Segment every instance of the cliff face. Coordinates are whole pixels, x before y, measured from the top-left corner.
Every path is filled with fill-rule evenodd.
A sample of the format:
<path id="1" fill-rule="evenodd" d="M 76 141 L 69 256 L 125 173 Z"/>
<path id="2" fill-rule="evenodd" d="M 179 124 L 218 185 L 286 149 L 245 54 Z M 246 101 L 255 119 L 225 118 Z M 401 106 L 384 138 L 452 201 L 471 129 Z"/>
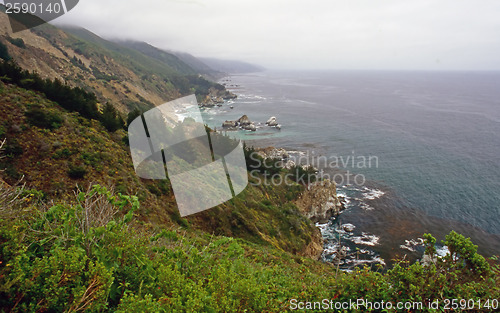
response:
<path id="1" fill-rule="evenodd" d="M 310 184 L 300 197 L 295 203 L 304 215 L 314 222 L 326 223 L 331 217 L 338 215 L 343 208 L 343 206 L 337 195 L 336 186 L 335 182 L 331 182 L 330 180 L 325 180 L 323 181 L 317 182 Z"/>
<path id="2" fill-rule="evenodd" d="M 315 223 L 317 222 L 326 223 L 330 218 L 339 214 L 344 207 L 337 195 L 336 184 L 328 180 L 324 180 L 309 185 L 295 202 L 301 213 Z M 319 229 L 315 228 L 311 235 L 311 241 L 299 254 L 315 259 L 319 259 L 323 251 L 323 239 Z"/>
<path id="3" fill-rule="evenodd" d="M 310 235 L 311 237 L 311 241 L 305 246 L 303 250 L 298 253 L 299 255 L 311 258 L 312 259 L 319 260 L 321 256 L 324 249 L 324 244 L 321 232 L 320 231 L 316 226 Z"/>

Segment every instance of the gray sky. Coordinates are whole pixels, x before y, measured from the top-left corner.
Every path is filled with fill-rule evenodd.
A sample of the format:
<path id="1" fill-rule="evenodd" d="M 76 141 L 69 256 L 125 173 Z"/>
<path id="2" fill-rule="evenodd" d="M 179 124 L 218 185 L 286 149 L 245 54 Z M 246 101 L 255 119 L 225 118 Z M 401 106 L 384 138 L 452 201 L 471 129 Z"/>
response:
<path id="1" fill-rule="evenodd" d="M 135 39 L 145 41 L 158 47 L 188 52 L 196 56 L 202 56 L 242 60 L 259 64 L 268 68 L 289 69 L 398 69 L 447 70 L 451 69 L 500 70 L 500 0 L 301 0 L 135 0 L 80 0 L 79 4 L 68 14 L 56 20 L 55 24 L 75 24 L 86 28 L 105 38 Z"/>

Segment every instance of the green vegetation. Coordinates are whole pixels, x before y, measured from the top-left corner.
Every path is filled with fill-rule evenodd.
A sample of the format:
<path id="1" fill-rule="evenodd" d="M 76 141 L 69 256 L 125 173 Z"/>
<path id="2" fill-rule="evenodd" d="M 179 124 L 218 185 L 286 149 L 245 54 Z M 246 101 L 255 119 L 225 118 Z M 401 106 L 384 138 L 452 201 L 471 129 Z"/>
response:
<path id="1" fill-rule="evenodd" d="M 124 122 L 123 120 L 117 111 L 114 107 L 114 106 L 107 102 L 103 109 L 102 116 L 101 114 L 100 120 L 103 125 L 108 131 L 113 132 L 114 132 L 124 127 Z"/>
<path id="2" fill-rule="evenodd" d="M 165 83 L 169 83 L 179 91 L 181 95 L 187 95 L 193 92 L 199 95 L 207 95 L 210 88 L 213 87 L 219 89 L 224 87 L 218 84 L 211 82 L 200 76 L 188 65 L 176 56 L 172 54 L 149 45 L 145 43 L 131 42 L 116 43 L 104 40 L 84 29 L 79 29 L 69 28 L 64 30 L 74 36 L 66 39 L 66 44 L 73 47 L 78 54 L 90 57 L 99 55 L 101 57 L 106 56 L 118 61 L 134 72 L 137 76 L 141 77 L 142 83 L 153 86 L 154 77 L 159 77 Z M 108 81 L 119 79 L 119 77 L 102 73 L 97 67 L 93 66 L 92 69 L 96 78 Z M 43 27 L 39 34 L 48 37 L 52 37 L 54 32 L 50 27 Z"/>
<path id="3" fill-rule="evenodd" d="M 73 56 L 70 60 L 73 65 L 76 66 L 84 71 L 88 71 L 84 64 L 80 59 L 75 56 Z M 76 54 L 76 51 L 75 52 Z"/>
<path id="4" fill-rule="evenodd" d="M 257 153 L 254 147 L 250 147 L 244 144 L 244 153 L 247 166 L 247 170 L 250 172 L 255 172 L 264 175 L 272 175 L 278 173 L 283 170 L 282 164 L 282 160 L 269 158 L 265 159 Z"/>
<path id="5" fill-rule="evenodd" d="M 97 106 L 97 100 L 94 94 L 87 92 L 79 87 L 73 88 L 64 84 L 58 80 L 43 79 L 36 73 L 24 70 L 14 62 L 4 61 L 0 63 L 0 76 L 3 76 L 5 81 L 19 86 L 26 89 L 42 92 L 47 96 L 47 98 L 56 102 L 64 108 L 70 111 L 75 111 L 87 118 L 92 118 L 96 119 L 100 116 Z"/>
<path id="6" fill-rule="evenodd" d="M 156 60 L 168 66 L 176 71 L 181 74 L 186 75 L 191 75 L 196 74 L 195 70 L 191 67 L 181 60 L 175 55 L 166 51 L 162 50 L 143 42 L 126 41 L 118 43 L 120 46 L 128 48 L 132 51 L 139 52 Z"/>
<path id="7" fill-rule="evenodd" d="M 106 103 L 101 114 L 98 109 L 96 96 L 78 87 L 74 88 L 63 84 L 58 80 L 42 79 L 38 74 L 29 72 L 21 69 L 16 63 L 4 61 L 0 63 L 0 74 L 3 78 L 6 81 L 27 89 L 42 92 L 50 99 L 56 102 L 62 107 L 70 111 L 75 111 L 79 113 L 84 117 L 91 119 L 98 119 L 108 131 L 113 132 L 124 127 L 124 121 L 111 103 Z M 62 120 L 60 116 L 46 112 L 42 108 L 34 106 L 26 114 L 31 124 L 43 128 L 55 129 L 59 127 Z"/>
<path id="8" fill-rule="evenodd" d="M 26 60 L 33 58 L 38 64 L 36 68 L 40 69 L 49 67 L 55 70 L 49 73 L 38 73 L 45 77 L 57 78 L 64 85 L 69 84 L 73 87 L 77 87 L 94 94 L 96 101 L 103 104 L 111 101 L 122 117 L 135 108 L 145 111 L 157 105 L 184 95 L 195 94 L 200 101 L 205 101 L 210 89 L 223 90 L 224 87 L 204 78 L 195 70 L 175 55 L 143 43 L 134 44 L 118 43 L 105 40 L 86 30 L 82 29 L 69 28 L 62 31 L 47 23 L 31 30 L 33 36 L 37 37 L 37 42 L 44 43 L 36 49 L 32 45 L 26 45 L 22 39 L 9 37 L 5 35 L 0 43 L 0 58 L 7 60 L 13 59 L 21 66 L 31 72 L 34 67 Z M 15 49 L 8 51 L 7 46 L 12 48 L 13 44 L 25 50 Z M 22 84 L 23 88 L 33 89 L 27 84 Z M 39 86 L 39 82 L 35 78 L 35 86 Z M 51 99 L 58 102 L 51 95 L 46 94 Z M 33 77 L 23 77 L 29 79 Z"/>
<path id="9" fill-rule="evenodd" d="M 219 84 L 215 84 L 215 83 L 209 81 L 203 77 L 198 75 L 190 75 L 186 77 L 189 83 L 192 87 L 194 89 L 195 95 L 199 96 L 203 96 L 209 94 L 209 90 L 210 88 L 214 88 L 219 91 L 221 91 L 225 89 L 225 87 Z"/>
<path id="10" fill-rule="evenodd" d="M 224 89 L 222 85 L 214 83 L 197 74 L 198 73 L 176 56 L 170 53 L 144 43 L 136 42 L 127 42 L 115 43 L 104 40 L 84 29 L 66 29 L 65 31 L 75 36 L 73 39 L 68 40 L 68 44 L 73 45 L 80 54 L 89 56 L 95 51 L 101 54 L 120 61 L 142 78 L 142 81 L 147 84 L 153 83 L 151 77 L 156 76 L 163 78 L 164 82 L 170 83 L 183 95 L 187 95 L 193 92 L 197 95 L 201 95 L 205 96 L 209 93 L 209 89 L 213 87 L 219 90 Z M 97 67 L 92 67 L 96 78 L 108 81 L 119 79 L 118 77 L 105 74 L 98 70 Z"/>
<path id="11" fill-rule="evenodd" d="M 34 126 L 41 127 L 39 128 L 55 129 L 60 127 L 63 121 L 62 117 L 56 112 L 50 112 L 38 105 L 33 105 L 27 110 L 25 114 L 29 123 Z"/>
<path id="12" fill-rule="evenodd" d="M 108 75 L 100 71 L 97 67 L 93 66 L 91 66 L 92 71 L 96 79 L 101 80 L 103 80 L 109 82 L 113 80 L 118 80 L 120 79 L 116 76 L 112 75 Z"/>
<path id="13" fill-rule="evenodd" d="M 130 112 L 129 113 L 127 116 L 127 120 L 126 122 L 127 128 L 138 116 L 142 115 L 142 113 L 139 109 L 136 108 Z"/>
<path id="14" fill-rule="evenodd" d="M 73 179 L 83 179 L 87 173 L 87 171 L 84 166 L 79 165 L 75 165 L 71 164 L 69 167 L 68 174 L 69 177 Z"/>
<path id="15" fill-rule="evenodd" d="M 166 59 L 160 60 L 151 58 L 140 52 L 126 47 L 116 43 L 105 40 L 87 30 L 80 28 L 65 28 L 64 31 L 73 36 L 68 36 L 65 43 L 69 46 L 73 46 L 75 50 L 78 49 L 79 54 L 89 57 L 96 53 L 117 59 L 124 64 L 130 69 L 140 75 L 149 74 L 147 75 L 162 73 L 168 76 L 182 74 L 180 75 L 194 74 L 194 71 L 176 57 L 171 59 L 170 62 L 166 62 Z M 42 26 L 37 30 L 42 36 L 51 37 L 58 30 L 47 25 Z"/>
<path id="16" fill-rule="evenodd" d="M 137 197 L 115 194 L 96 184 L 87 190 L 78 192 L 72 201 L 59 203 L 49 207 L 40 204 L 39 193 L 3 187 L 0 192 L 0 310 L 12 312 L 66 311 L 109 312 L 273 312 L 290 309 L 290 299 L 301 301 L 317 301 L 331 299 L 337 302 L 361 298 L 367 301 L 421 301 L 426 306 L 435 299 L 497 299 L 500 295 L 500 270 L 497 264 L 491 265 L 475 252 L 475 248 L 470 241 L 455 233 L 450 234 L 445 241 L 452 254 L 425 265 L 401 261 L 385 273 L 359 269 L 351 273 L 337 272 L 333 266 L 239 239 L 211 235 L 197 231 L 153 226 L 133 219 L 140 207 Z M 432 236 L 427 236 L 428 251 L 433 250 Z M 492 307 L 483 311 L 495 311 Z"/>
<path id="17" fill-rule="evenodd" d="M 4 61 L 8 61 L 12 59 L 12 58 L 9 53 L 8 50 L 7 46 L 1 42 L 0 43 L 0 58 L 4 60 Z"/>

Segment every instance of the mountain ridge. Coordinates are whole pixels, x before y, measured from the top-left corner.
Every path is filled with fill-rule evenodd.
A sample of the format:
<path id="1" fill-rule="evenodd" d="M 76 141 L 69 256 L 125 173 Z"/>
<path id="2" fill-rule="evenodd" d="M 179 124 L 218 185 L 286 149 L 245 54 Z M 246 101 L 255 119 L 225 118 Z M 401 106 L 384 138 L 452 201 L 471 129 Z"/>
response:
<path id="1" fill-rule="evenodd" d="M 189 66 L 192 73 L 189 74 L 200 74 L 210 79 L 215 80 L 222 75 L 226 74 L 214 70 L 193 56 L 187 53 L 182 52 L 178 53 L 171 51 L 158 48 L 146 42 L 131 40 L 119 40 L 115 42 L 128 48 L 136 50 L 155 59 L 162 61 L 167 61 L 171 60 L 175 58 Z"/>
<path id="2" fill-rule="evenodd" d="M 199 59 L 210 67 L 216 70 L 230 74 L 241 74 L 246 73 L 261 72 L 265 70 L 264 67 L 245 62 L 236 60 L 227 60 L 215 58 L 200 57 Z"/>
<path id="3" fill-rule="evenodd" d="M 173 54 L 169 60 L 155 59 L 136 50 L 128 48 L 102 38 L 87 30 L 80 28 L 66 28 L 62 30 L 49 24 L 44 25 L 28 30 L 13 34 L 10 29 L 8 18 L 5 13 L 0 13 L 0 41 L 8 50 L 13 60 L 26 70 L 38 72 L 44 78 L 56 79 L 76 87 L 80 87 L 97 95 L 101 107 L 110 102 L 124 115 L 136 109 L 145 111 L 153 107 L 188 94 L 196 94 L 200 103 L 206 100 L 211 91 L 224 90 L 224 87 L 203 77 Z M 19 42 L 18 46 L 12 42 Z"/>

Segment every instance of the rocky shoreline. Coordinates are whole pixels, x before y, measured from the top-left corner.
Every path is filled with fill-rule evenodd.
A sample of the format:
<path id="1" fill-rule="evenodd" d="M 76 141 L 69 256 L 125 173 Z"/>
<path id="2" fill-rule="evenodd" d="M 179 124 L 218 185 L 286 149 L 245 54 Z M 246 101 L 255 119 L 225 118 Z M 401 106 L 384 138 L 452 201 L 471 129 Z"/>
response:
<path id="1" fill-rule="evenodd" d="M 335 183 L 327 179 L 326 180 L 318 181 L 308 185 L 300 197 L 300 198 L 295 201 L 296 206 L 300 209 L 302 214 L 303 214 L 315 223 L 326 223 L 333 217 L 339 215 L 341 211 L 345 208 L 337 192 Z"/>
<path id="2" fill-rule="evenodd" d="M 329 180 L 325 180 L 312 183 L 307 186 L 305 191 L 301 195 L 295 202 L 301 213 L 317 225 L 317 223 L 327 223 L 331 218 L 339 215 L 341 211 L 345 208 L 340 198 L 337 194 L 335 181 L 334 183 Z M 320 227 L 315 227 L 316 233 L 313 237 L 313 242 L 309 245 L 310 247 L 309 256 L 315 259 L 321 259 L 322 256 L 325 249 L 325 244 Z"/>
<path id="3" fill-rule="evenodd" d="M 228 90 L 224 89 L 220 90 L 212 87 L 209 91 L 208 95 L 204 98 L 200 104 L 200 107 L 208 107 L 208 108 L 217 106 L 218 105 L 222 105 L 225 101 L 230 100 L 236 99 L 237 95 Z"/>
<path id="4" fill-rule="evenodd" d="M 332 218 L 338 216 L 345 207 L 343 198 L 337 194 L 337 187 L 335 182 L 325 179 L 326 180 L 316 181 L 309 184 L 299 197 L 294 202 L 301 214 L 309 219 L 317 225 L 317 223 L 326 223 Z M 255 150 L 262 158 L 266 159 L 270 158 L 275 160 L 277 159 L 283 161 L 283 167 L 289 169 L 297 165 L 290 157 L 290 152 L 282 148 L 268 147 L 264 148 L 256 148 Z M 320 259 L 325 249 L 325 245 L 323 237 L 319 227 L 315 227 L 315 233 L 312 237 L 313 239 L 300 254 L 306 256 L 316 259 Z M 306 168 L 310 166 L 305 164 L 300 165 Z"/>

